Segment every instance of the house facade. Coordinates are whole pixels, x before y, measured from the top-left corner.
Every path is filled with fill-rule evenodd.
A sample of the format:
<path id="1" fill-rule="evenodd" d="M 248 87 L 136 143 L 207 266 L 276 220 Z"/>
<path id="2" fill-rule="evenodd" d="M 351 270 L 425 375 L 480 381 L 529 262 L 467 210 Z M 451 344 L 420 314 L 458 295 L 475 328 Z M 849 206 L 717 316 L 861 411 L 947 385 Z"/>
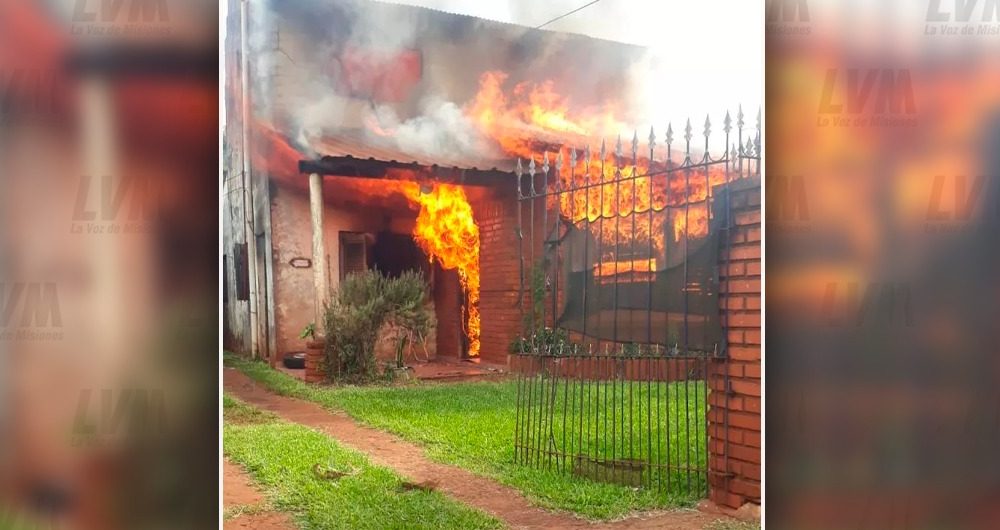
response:
<path id="1" fill-rule="evenodd" d="M 462 130 L 446 130 L 452 116 L 473 103 L 485 72 L 502 72 L 506 85 L 555 79 L 575 101 L 599 103 L 610 94 L 627 90 L 627 67 L 643 54 L 641 48 L 575 35 L 545 31 L 422 8 L 362 1 L 322 3 L 230 3 L 226 48 L 227 52 L 224 209 L 225 328 L 227 348 L 277 363 L 284 354 L 306 348 L 300 331 L 319 317 L 322 301 L 316 290 L 332 291 L 349 272 L 365 267 L 395 272 L 403 268 L 423 269 L 430 281 L 438 326 L 421 355 L 463 358 L 469 349 L 461 285 L 456 272 L 433 262 L 413 244 L 411 235 L 418 210 L 401 196 L 384 193 L 376 181 L 398 179 L 398 169 L 418 170 L 423 178 L 462 185 L 481 233 L 481 359 L 503 365 L 510 345 L 521 329 L 516 231 L 516 188 L 512 174 L 515 158 L 467 144 Z M 299 163 L 319 163 L 322 228 L 315 239 L 310 193 L 310 171 L 303 171 Z M 394 126 L 406 137 L 387 138 L 379 133 Z"/>

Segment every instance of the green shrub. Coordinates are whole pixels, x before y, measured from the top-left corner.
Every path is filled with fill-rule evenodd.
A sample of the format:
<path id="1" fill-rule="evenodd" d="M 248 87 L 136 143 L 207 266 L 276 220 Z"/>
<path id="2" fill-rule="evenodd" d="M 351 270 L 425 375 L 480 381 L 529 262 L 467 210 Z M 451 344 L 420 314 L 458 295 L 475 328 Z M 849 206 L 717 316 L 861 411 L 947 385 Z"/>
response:
<path id="1" fill-rule="evenodd" d="M 326 365 L 328 378 L 352 381 L 368 381 L 376 378 L 375 346 L 381 332 L 389 330 L 401 344 L 422 340 L 436 324 L 433 313 L 425 304 L 428 294 L 427 284 L 419 272 L 408 271 L 395 278 L 388 278 L 376 269 L 348 275 L 325 309 Z"/>
<path id="2" fill-rule="evenodd" d="M 574 349 L 579 347 L 569 339 L 568 332 L 561 328 L 554 328 L 544 327 L 538 329 L 534 334 L 517 338 L 509 346 L 510 353 L 539 353 L 549 355 L 567 355 L 574 353 Z"/>

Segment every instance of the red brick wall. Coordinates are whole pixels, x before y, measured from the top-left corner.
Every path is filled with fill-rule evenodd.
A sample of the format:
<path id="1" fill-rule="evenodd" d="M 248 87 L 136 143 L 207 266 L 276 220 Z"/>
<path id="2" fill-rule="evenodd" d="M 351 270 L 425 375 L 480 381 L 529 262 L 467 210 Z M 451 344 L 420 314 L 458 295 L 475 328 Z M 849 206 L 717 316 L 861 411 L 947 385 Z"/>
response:
<path id="1" fill-rule="evenodd" d="M 517 235 L 517 201 L 512 185 L 510 194 L 500 190 L 495 198 L 474 205 L 475 216 L 480 229 L 480 258 L 481 280 L 480 309 L 482 318 L 481 341 L 481 358 L 489 363 L 506 364 L 509 345 L 521 332 L 521 310 L 517 304 L 520 282 L 520 257 Z"/>
<path id="2" fill-rule="evenodd" d="M 760 209 L 761 191 L 759 178 L 738 182 L 733 191 L 732 206 L 735 226 L 730 236 L 728 257 L 724 247 L 720 255 L 720 304 L 724 321 L 728 321 L 729 360 L 713 362 L 710 368 L 709 435 L 710 500 L 723 507 L 738 508 L 747 502 L 760 504 L 761 490 L 761 215 Z"/>

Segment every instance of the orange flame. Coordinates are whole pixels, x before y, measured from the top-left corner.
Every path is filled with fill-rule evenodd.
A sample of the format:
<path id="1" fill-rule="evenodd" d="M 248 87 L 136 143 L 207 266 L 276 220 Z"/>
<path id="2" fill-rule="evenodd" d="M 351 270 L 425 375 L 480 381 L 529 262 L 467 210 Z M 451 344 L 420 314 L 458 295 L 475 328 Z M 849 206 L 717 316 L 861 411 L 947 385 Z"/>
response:
<path id="1" fill-rule="evenodd" d="M 604 249 L 602 259 L 613 263 L 622 244 L 631 251 L 648 247 L 648 254 L 661 255 L 665 249 L 664 225 L 669 222 L 674 242 L 707 236 L 710 216 L 707 199 L 712 187 L 726 181 L 724 168 L 692 170 L 688 175 L 674 173 L 668 178 L 663 171 L 676 165 L 672 162 L 650 163 L 648 152 L 643 156 L 627 152 L 619 160 L 612 154 L 579 163 L 577 167 L 570 167 L 570 148 L 556 147 L 556 151 L 561 149 L 564 162 L 558 176 L 558 189 L 553 179 L 546 183 L 550 190 L 575 190 L 551 195 L 549 207 L 555 207 L 556 199 L 562 216 L 578 225 L 586 225 Z M 604 137 L 626 129 L 625 124 L 615 118 L 616 105 L 608 104 L 602 108 L 588 107 L 572 113 L 570 101 L 556 92 L 552 80 L 533 85 L 526 82 L 516 84 L 508 98 L 503 86 L 508 76 L 504 72 L 490 71 L 481 75 L 478 94 L 464 110 L 481 132 L 495 141 L 505 154 L 527 159 L 537 158 L 539 151 L 567 144 L 584 145 L 591 136 Z"/>
<path id="2" fill-rule="evenodd" d="M 432 260 L 436 259 L 444 269 L 457 271 L 467 300 L 465 333 L 469 340 L 468 356 L 478 356 L 480 348 L 480 315 L 479 311 L 480 283 L 479 257 L 480 239 L 479 226 L 475 223 L 472 208 L 461 186 L 437 183 L 429 191 L 414 182 L 401 182 L 404 195 L 413 203 L 421 207 L 413 233 L 414 239 Z"/>

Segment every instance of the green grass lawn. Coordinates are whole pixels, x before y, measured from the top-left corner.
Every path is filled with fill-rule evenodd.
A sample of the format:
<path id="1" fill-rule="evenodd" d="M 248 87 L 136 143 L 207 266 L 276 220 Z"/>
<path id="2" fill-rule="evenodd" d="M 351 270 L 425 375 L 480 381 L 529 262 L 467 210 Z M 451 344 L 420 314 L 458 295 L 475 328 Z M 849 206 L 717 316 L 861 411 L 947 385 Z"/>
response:
<path id="1" fill-rule="evenodd" d="M 464 468 L 520 490 L 540 506 L 571 511 L 590 519 L 613 519 L 641 510 L 692 505 L 700 495 L 669 493 L 666 489 L 636 488 L 593 481 L 554 469 L 541 469 L 514 462 L 514 436 L 517 419 L 517 381 L 358 387 L 354 386 L 314 386 L 274 370 L 264 364 L 226 355 L 225 364 L 237 368 L 276 393 L 318 403 L 330 410 L 343 410 L 362 423 L 391 432 L 425 447 L 429 458 Z M 695 446 L 704 443 L 704 397 L 697 411 L 688 406 L 692 418 L 689 422 L 673 419 L 684 395 L 676 387 L 684 383 L 673 383 L 659 388 L 660 407 L 671 410 L 671 425 L 660 435 L 673 439 L 672 447 Z M 608 452 L 611 448 L 599 441 L 591 448 L 589 429 L 586 441 L 571 450 Z M 689 395 L 703 396 L 700 382 L 688 384 Z M 691 454 L 692 465 L 704 466 L 704 451 L 699 455 Z M 564 392 L 560 391 L 556 403 L 561 407 Z M 576 424 L 579 418 L 571 416 L 570 425 Z"/>
<path id="2" fill-rule="evenodd" d="M 457 502 L 438 492 L 399 490 L 403 480 L 390 470 L 372 465 L 362 453 L 344 448 L 327 436 L 303 426 L 278 421 L 272 414 L 257 409 L 229 396 L 224 396 L 224 420 L 223 439 L 225 456 L 244 467 L 265 490 L 274 509 L 294 514 L 300 527 L 322 529 L 338 528 L 349 529 L 485 529 L 502 528 L 503 524 L 494 518 Z M 357 473 L 334 480 L 319 477 L 313 469 L 318 464 L 320 470 L 351 471 Z"/>

